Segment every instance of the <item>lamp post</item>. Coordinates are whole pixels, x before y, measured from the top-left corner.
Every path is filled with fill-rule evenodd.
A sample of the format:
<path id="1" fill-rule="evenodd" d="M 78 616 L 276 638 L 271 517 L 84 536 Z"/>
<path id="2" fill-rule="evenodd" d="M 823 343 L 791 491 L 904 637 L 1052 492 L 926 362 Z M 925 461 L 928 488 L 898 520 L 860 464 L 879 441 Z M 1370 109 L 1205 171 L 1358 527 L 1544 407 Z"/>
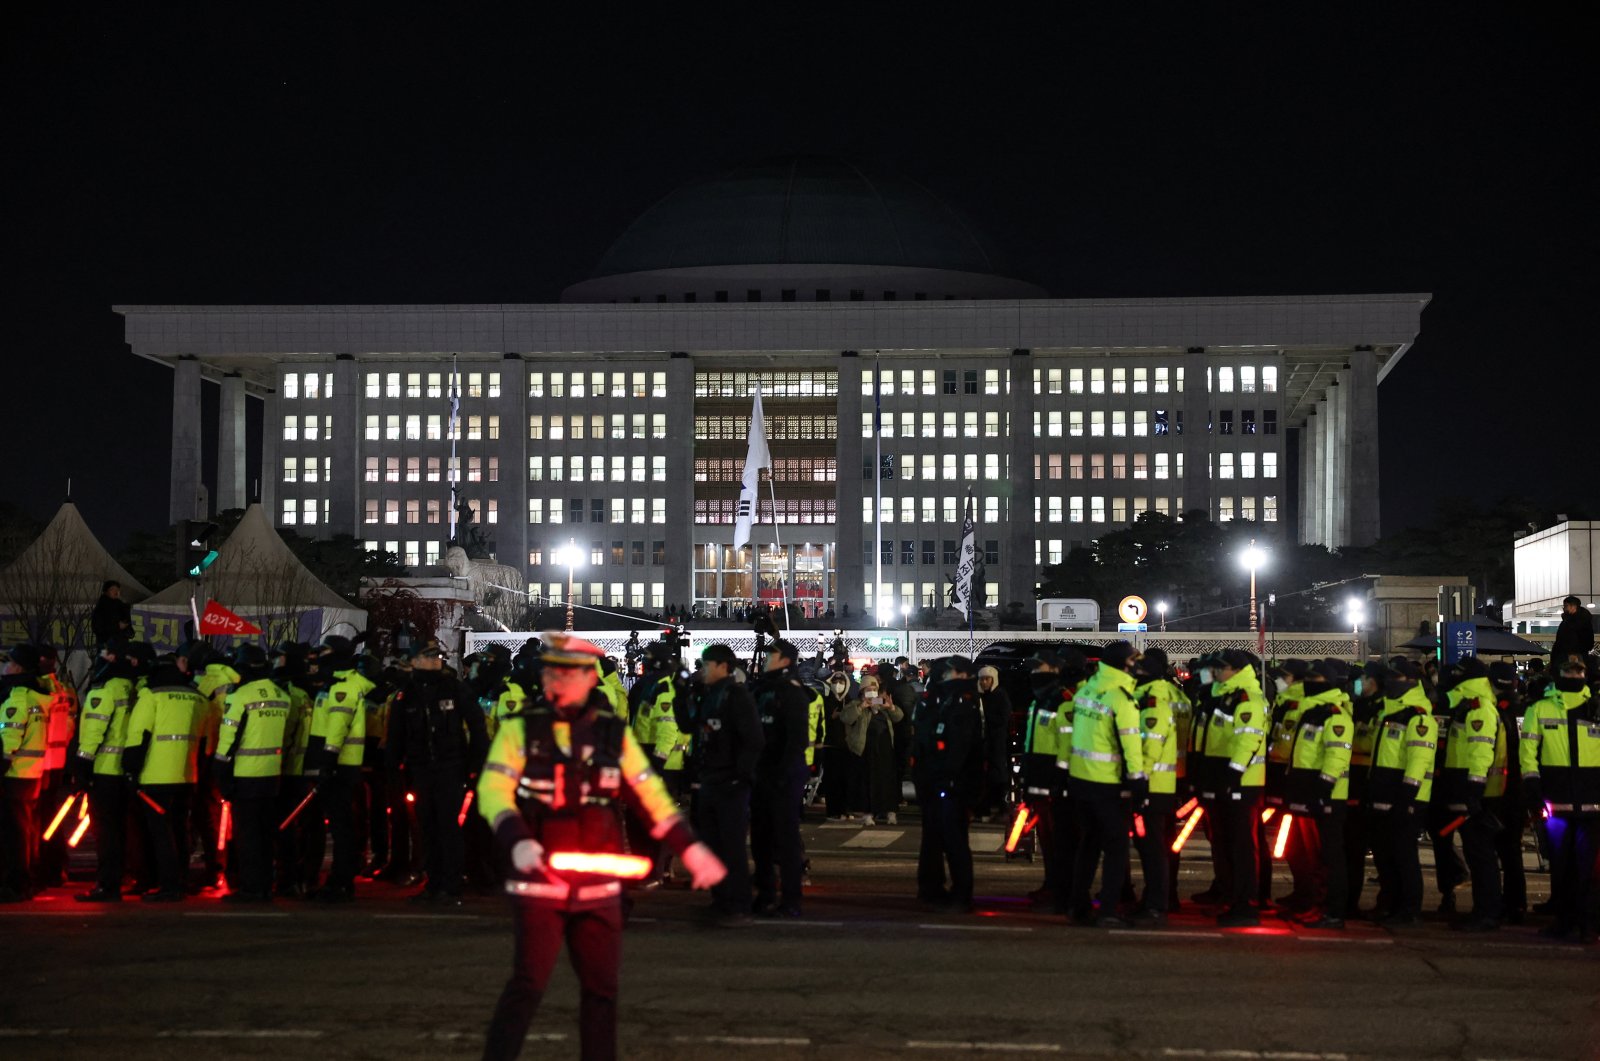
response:
<path id="1" fill-rule="evenodd" d="M 1249 629 L 1251 633 L 1258 633 L 1256 582 L 1257 570 L 1263 565 L 1266 559 L 1265 551 L 1258 547 L 1252 538 L 1241 556 L 1241 561 L 1250 573 Z"/>
<path id="2" fill-rule="evenodd" d="M 568 575 L 565 602 L 566 606 L 565 625 L 566 630 L 571 631 L 574 627 L 574 608 L 573 601 L 575 568 L 581 563 L 582 559 L 574 539 L 569 539 L 569 543 L 557 551 L 556 562 L 567 565 Z"/>
<path id="3" fill-rule="evenodd" d="M 1360 625 L 1364 616 L 1364 607 L 1362 602 L 1359 598 L 1351 597 L 1347 603 L 1347 615 L 1352 627 L 1352 651 L 1357 663 L 1361 660 L 1360 637 Z"/>
<path id="4" fill-rule="evenodd" d="M 903 627 L 906 632 L 909 632 L 909 617 L 911 613 L 911 608 L 909 604 L 903 604 L 901 609 L 903 622 Z"/>
<path id="5" fill-rule="evenodd" d="M 1159 631 L 1164 634 L 1166 631 L 1166 615 L 1168 606 L 1165 601 L 1158 601 L 1156 607 L 1159 617 Z"/>

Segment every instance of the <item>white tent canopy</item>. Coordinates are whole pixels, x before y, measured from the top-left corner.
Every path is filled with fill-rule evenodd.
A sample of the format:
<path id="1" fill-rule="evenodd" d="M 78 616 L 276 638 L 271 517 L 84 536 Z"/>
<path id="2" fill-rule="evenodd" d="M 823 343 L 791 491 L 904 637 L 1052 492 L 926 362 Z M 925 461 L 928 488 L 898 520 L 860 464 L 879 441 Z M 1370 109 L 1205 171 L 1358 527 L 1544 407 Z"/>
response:
<path id="1" fill-rule="evenodd" d="M 104 581 L 115 580 L 121 584 L 123 600 L 131 604 L 150 596 L 150 591 L 136 580 L 118 563 L 93 534 L 74 503 L 66 501 L 38 536 L 0 576 L 0 609 L 15 612 L 16 597 L 38 591 L 38 583 L 48 579 L 51 591 L 64 602 L 91 606 L 99 599 Z"/>
<path id="2" fill-rule="evenodd" d="M 267 641 L 294 640 L 316 641 L 326 633 L 338 632 L 352 635 L 365 628 L 366 615 L 328 587 L 306 568 L 270 524 L 260 504 L 252 504 L 218 551 L 218 556 L 198 584 L 184 578 L 134 607 L 136 633 L 156 645 L 173 645 L 182 640 L 182 622 L 190 617 L 191 595 L 198 610 L 210 599 L 262 628 Z"/>

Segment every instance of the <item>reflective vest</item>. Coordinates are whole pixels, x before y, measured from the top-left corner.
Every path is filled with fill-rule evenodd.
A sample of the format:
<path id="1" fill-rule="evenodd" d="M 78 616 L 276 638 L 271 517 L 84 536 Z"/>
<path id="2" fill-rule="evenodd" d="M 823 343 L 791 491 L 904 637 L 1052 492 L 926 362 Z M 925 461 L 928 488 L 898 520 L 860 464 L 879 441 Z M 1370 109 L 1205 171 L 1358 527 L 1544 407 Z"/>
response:
<path id="1" fill-rule="evenodd" d="M 300 776 L 303 772 L 305 754 L 308 746 L 310 726 L 313 709 L 311 697 L 304 689 L 290 682 L 279 686 L 288 694 L 290 708 L 285 727 L 283 772 L 284 776 Z"/>
<path id="2" fill-rule="evenodd" d="M 1139 708 L 1143 756 L 1149 776 L 1149 791 L 1153 794 L 1172 794 L 1176 792 L 1178 778 L 1181 774 L 1182 738 L 1177 729 L 1175 707 L 1183 698 L 1181 691 L 1169 681 L 1159 679 L 1138 686 L 1134 695 Z"/>
<path id="3" fill-rule="evenodd" d="M 1078 690 L 1073 702 L 1074 721 L 1071 747 L 1065 753 L 1070 756 L 1069 772 L 1073 780 L 1104 784 L 1119 784 L 1125 780 L 1145 780 L 1148 776 L 1145 766 L 1139 710 L 1133 698 L 1135 680 L 1131 674 L 1101 662 L 1093 677 Z M 1058 750 L 1058 762 L 1063 753 Z"/>
<path id="4" fill-rule="evenodd" d="M 47 739 L 46 713 L 51 697 L 31 681 L 22 679 L 27 684 L 14 684 L 0 707 L 0 747 L 8 761 L 6 779 L 35 780 L 44 774 Z"/>
<path id="5" fill-rule="evenodd" d="M 1072 717 L 1070 690 L 1061 685 L 1049 700 L 1034 699 L 1029 706 L 1026 724 L 1022 734 L 1022 776 L 1026 798 L 1048 796 L 1066 782 L 1069 760 L 1058 761 L 1057 749 L 1064 746 L 1070 749 Z M 1065 725 L 1065 743 L 1061 740 Z"/>
<path id="6" fill-rule="evenodd" d="M 1348 699 L 1336 688 L 1303 698 L 1292 747 L 1286 801 L 1295 813 L 1310 813 L 1312 801 L 1321 799 L 1341 803 L 1347 798 L 1355 724 L 1349 712 Z"/>
<path id="7" fill-rule="evenodd" d="M 824 695 L 808 685 L 806 690 L 812 695 L 808 705 L 808 741 L 805 751 L 805 762 L 808 768 L 814 764 L 815 751 L 822 744 L 824 729 Z"/>
<path id="8" fill-rule="evenodd" d="M 334 683 L 317 697 L 313 711 L 310 732 L 312 738 L 320 737 L 326 750 L 336 753 L 338 766 L 360 767 L 365 749 L 366 726 L 365 697 L 375 684 L 353 669 L 334 672 Z M 306 773 L 321 767 L 308 764 Z"/>
<path id="9" fill-rule="evenodd" d="M 138 694 L 128 722 L 127 745 L 137 748 L 149 737 L 149 744 L 137 782 L 142 785 L 193 784 L 197 777 L 198 744 L 208 708 L 207 699 L 192 685 L 148 687 Z"/>
<path id="10" fill-rule="evenodd" d="M 1600 724 L 1589 707 L 1592 695 L 1587 685 L 1577 692 L 1562 692 L 1552 685 L 1544 697 L 1533 704 L 1524 717 L 1519 748 L 1520 768 L 1524 779 L 1538 779 L 1551 813 L 1563 816 L 1592 816 L 1600 813 Z"/>
<path id="11" fill-rule="evenodd" d="M 222 763 L 233 762 L 233 776 L 238 779 L 278 778 L 282 772 L 284 737 L 291 710 L 290 695 L 270 679 L 259 679 L 233 687 L 226 697 L 215 759 Z"/>
<path id="12" fill-rule="evenodd" d="M 376 691 L 376 687 L 364 698 L 363 707 L 365 716 L 362 743 L 364 751 L 362 765 L 366 768 L 382 768 L 384 764 L 384 750 L 386 745 L 388 713 L 393 696 L 392 692 L 381 697 L 376 697 L 370 694 Z"/>
<path id="13" fill-rule="evenodd" d="M 677 725 L 674 709 L 679 685 L 670 675 L 661 677 L 646 694 L 635 721 L 635 735 L 643 747 L 648 748 L 653 759 L 662 763 L 662 770 L 677 771 L 684 768 L 684 756 L 690 744 L 689 737 L 681 732 Z"/>
<path id="14" fill-rule="evenodd" d="M 1449 734 L 1445 752 L 1445 764 L 1440 773 L 1440 796 L 1451 810 L 1465 810 L 1467 797 L 1480 785 L 1485 798 L 1502 795 L 1504 790 L 1506 758 L 1505 737 L 1501 730 L 1497 703 L 1487 678 L 1476 678 L 1463 682 L 1449 692 Z"/>
<path id="15" fill-rule="evenodd" d="M 78 704 L 75 691 L 55 674 L 46 674 L 40 678 L 50 698 L 46 711 L 46 745 L 45 770 L 52 771 L 63 769 L 66 765 L 67 753 L 77 724 Z"/>
<path id="16" fill-rule="evenodd" d="M 237 671 L 227 664 L 210 663 L 194 683 L 206 702 L 200 734 L 200 747 L 202 752 L 215 749 L 218 744 L 226 697 L 241 679 Z"/>
<path id="17" fill-rule="evenodd" d="M 1263 695 L 1253 666 L 1246 666 L 1227 681 L 1215 684 L 1213 692 L 1218 701 L 1212 717 L 1206 755 L 1211 756 L 1210 740 L 1216 739 L 1218 753 L 1226 751 L 1227 765 L 1232 772 L 1232 784 L 1242 788 L 1260 788 L 1265 781 L 1266 738 L 1270 723 L 1270 710 Z"/>
<path id="18" fill-rule="evenodd" d="M 1409 688 L 1399 699 L 1386 698 L 1374 728 L 1375 734 L 1366 800 L 1368 806 L 1377 811 L 1390 810 L 1396 803 L 1410 801 L 1426 804 L 1431 796 L 1439 728 L 1431 713 L 1431 705 L 1421 684 Z"/>
<path id="19" fill-rule="evenodd" d="M 608 699 L 614 713 L 625 722 L 629 720 L 628 695 L 620 677 L 616 672 L 605 673 L 598 662 L 595 665 L 600 676 L 598 688 Z"/>
<path id="20" fill-rule="evenodd" d="M 496 728 L 507 719 L 519 713 L 528 703 L 529 695 L 524 686 L 515 680 L 508 680 L 495 703 L 491 719 Z"/>
<path id="21" fill-rule="evenodd" d="M 1293 746 L 1305 692 L 1303 682 L 1295 682 L 1288 685 L 1278 699 L 1273 710 L 1273 722 L 1269 736 L 1267 755 L 1266 778 L 1267 802 L 1273 805 L 1282 805 L 1290 765 Z"/>
<path id="22" fill-rule="evenodd" d="M 621 798 L 631 788 L 658 840 L 677 830 L 680 837 L 687 827 L 624 720 L 608 710 L 609 698 L 597 690 L 583 710 L 571 715 L 560 714 L 541 700 L 503 722 L 492 744 L 477 787 L 479 811 L 507 848 L 523 838 L 539 842 L 547 858 L 554 852 L 613 854 L 626 851 Z M 513 873 L 506 882 L 506 892 L 527 900 L 572 908 L 599 907 L 615 900 L 622 893 L 619 879 L 603 874 L 560 872 L 547 868 L 528 874 Z"/>
<path id="23" fill-rule="evenodd" d="M 94 775 L 115 776 L 122 774 L 122 754 L 125 745 L 129 717 L 134 697 L 134 686 L 131 678 L 114 677 L 92 687 L 89 692 L 83 710 L 79 729 L 78 754 L 81 759 L 92 760 Z"/>

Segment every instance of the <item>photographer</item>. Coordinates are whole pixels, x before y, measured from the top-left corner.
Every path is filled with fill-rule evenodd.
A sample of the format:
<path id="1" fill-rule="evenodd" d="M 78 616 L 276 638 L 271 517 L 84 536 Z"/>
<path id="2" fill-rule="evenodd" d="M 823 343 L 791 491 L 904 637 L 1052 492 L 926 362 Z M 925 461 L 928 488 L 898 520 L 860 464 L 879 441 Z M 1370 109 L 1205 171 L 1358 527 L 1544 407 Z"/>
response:
<path id="1" fill-rule="evenodd" d="M 846 733 L 846 745 L 853 758 L 851 806 L 864 809 L 862 825 L 871 825 L 880 820 L 889 825 L 896 825 L 899 790 L 895 759 L 894 725 L 901 721 L 904 713 L 884 692 L 877 676 L 869 674 L 862 679 L 860 697 L 848 701 L 841 713 Z"/>

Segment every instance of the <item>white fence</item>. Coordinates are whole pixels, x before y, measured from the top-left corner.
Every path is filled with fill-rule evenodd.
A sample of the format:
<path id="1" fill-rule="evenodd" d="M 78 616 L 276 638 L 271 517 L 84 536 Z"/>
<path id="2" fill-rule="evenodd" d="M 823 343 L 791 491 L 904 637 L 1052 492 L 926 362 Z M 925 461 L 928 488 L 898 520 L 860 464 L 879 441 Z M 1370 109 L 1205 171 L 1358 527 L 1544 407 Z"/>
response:
<path id="1" fill-rule="evenodd" d="M 997 631 L 978 631 L 971 637 L 958 631 L 844 630 L 842 637 L 852 658 L 892 659 L 902 655 L 918 661 L 956 654 L 975 655 L 992 642 L 1065 641 L 1102 645 L 1119 640 L 1132 640 L 1139 649 L 1161 647 L 1174 662 L 1229 647 L 1255 651 L 1256 638 L 1248 633 L 1149 633 Z M 1350 632 L 1287 632 L 1267 637 L 1267 656 L 1278 659 L 1301 658 L 1365 659 L 1364 644 L 1359 648 Z M 728 645 L 739 658 L 748 658 L 755 650 L 755 634 L 750 631 L 734 629 L 689 630 L 690 651 L 695 655 L 714 642 Z M 539 635 L 529 632 L 468 632 L 466 646 L 468 654 L 492 644 L 503 644 L 514 654 L 526 641 Z M 631 631 L 579 631 L 580 635 L 620 660 L 624 655 Z M 787 635 L 804 656 L 831 652 L 832 632 L 795 631 Z M 658 636 L 654 628 L 639 631 L 641 642 L 647 644 Z"/>

